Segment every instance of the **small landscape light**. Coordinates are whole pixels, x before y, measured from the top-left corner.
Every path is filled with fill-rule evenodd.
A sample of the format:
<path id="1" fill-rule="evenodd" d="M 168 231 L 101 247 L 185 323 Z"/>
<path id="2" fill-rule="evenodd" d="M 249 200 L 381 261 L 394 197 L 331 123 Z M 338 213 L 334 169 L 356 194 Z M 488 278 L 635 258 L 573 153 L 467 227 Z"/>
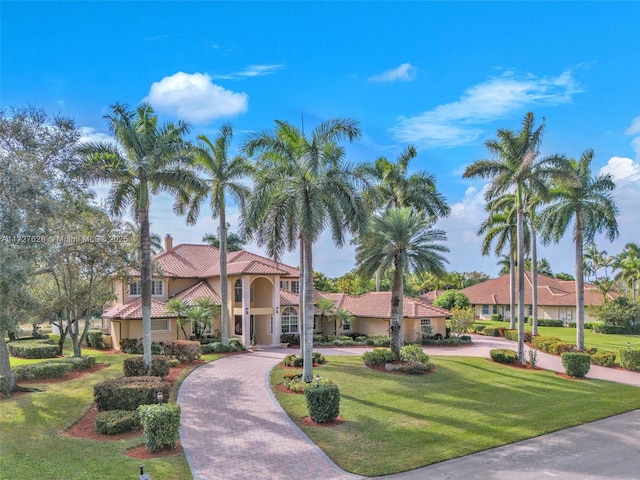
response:
<path id="1" fill-rule="evenodd" d="M 316 375 L 315 380 L 317 385 L 319 385 L 320 381 L 320 376 L 318 375 Z"/>
<path id="2" fill-rule="evenodd" d="M 164 395 L 162 391 L 158 391 L 156 395 L 157 400 L 159 404 L 162 404 L 164 400 Z"/>

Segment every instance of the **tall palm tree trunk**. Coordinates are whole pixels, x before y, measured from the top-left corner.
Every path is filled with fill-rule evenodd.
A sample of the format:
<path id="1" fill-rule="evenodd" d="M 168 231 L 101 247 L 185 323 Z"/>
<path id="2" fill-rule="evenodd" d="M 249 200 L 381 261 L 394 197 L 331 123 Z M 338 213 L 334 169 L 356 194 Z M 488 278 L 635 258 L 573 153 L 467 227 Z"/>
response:
<path id="1" fill-rule="evenodd" d="M 304 324 L 305 326 L 304 318 L 306 310 L 305 309 L 305 266 L 304 243 L 302 235 L 299 236 L 299 262 L 300 266 L 299 270 L 300 274 L 299 283 L 299 293 L 298 291 L 299 298 L 299 332 L 300 354 L 304 359 L 305 344 L 304 333 Z"/>
<path id="2" fill-rule="evenodd" d="M 221 288 L 220 286 L 221 300 L 221 328 L 220 332 L 223 345 L 229 345 L 229 334 L 228 330 L 229 322 L 228 291 L 227 268 L 227 232 L 224 193 L 219 200 L 220 205 L 219 224 L 219 240 L 220 248 L 219 253 Z"/>
<path id="3" fill-rule="evenodd" d="M 519 207 L 517 214 L 517 233 L 518 243 L 517 247 L 518 251 L 518 317 L 518 355 L 522 363 L 526 365 L 526 360 L 524 354 L 524 298 L 525 294 L 524 287 L 524 222 L 522 209 Z"/>
<path id="4" fill-rule="evenodd" d="M 402 303 L 403 291 L 403 281 L 402 268 L 400 256 L 397 253 L 394 260 L 394 269 L 392 289 L 391 308 L 391 340 L 390 347 L 396 358 L 399 358 L 399 352 L 403 342 L 402 339 L 402 329 L 403 307 Z"/>
<path id="5" fill-rule="evenodd" d="M 584 351 L 584 293 L 583 268 L 583 217 L 582 212 L 577 212 L 576 216 L 575 237 L 575 263 L 576 307 L 576 346 L 578 350 Z"/>
<path id="6" fill-rule="evenodd" d="M 381 269 L 377 269 L 379 270 L 376 270 L 375 279 L 375 288 L 376 292 L 380 292 L 381 290 L 381 280 L 382 274 Z"/>
<path id="7" fill-rule="evenodd" d="M 537 299 L 538 296 L 537 291 L 537 256 L 536 233 L 532 218 L 531 227 L 531 247 L 532 269 L 532 336 L 538 336 L 537 313 L 538 302 Z"/>
<path id="8" fill-rule="evenodd" d="M 143 207 L 139 212 L 141 239 L 141 292 L 142 314 L 143 346 L 143 361 L 148 371 L 149 375 L 151 372 L 151 287 L 152 277 L 150 247 L 150 236 L 149 213 L 148 207 Z"/>
<path id="9" fill-rule="evenodd" d="M 303 324 L 304 338 L 304 342 L 303 361 L 303 380 L 310 383 L 313 379 L 313 358 L 312 354 L 313 342 L 313 286 L 312 263 L 312 244 L 311 240 L 307 238 L 303 238 L 304 250 L 304 264 L 303 268 L 304 272 L 304 309 Z"/>
<path id="10" fill-rule="evenodd" d="M 509 283 L 510 301 L 510 328 L 511 330 L 515 329 L 515 267 L 514 254 L 513 249 L 509 255 L 509 263 L 510 279 Z"/>

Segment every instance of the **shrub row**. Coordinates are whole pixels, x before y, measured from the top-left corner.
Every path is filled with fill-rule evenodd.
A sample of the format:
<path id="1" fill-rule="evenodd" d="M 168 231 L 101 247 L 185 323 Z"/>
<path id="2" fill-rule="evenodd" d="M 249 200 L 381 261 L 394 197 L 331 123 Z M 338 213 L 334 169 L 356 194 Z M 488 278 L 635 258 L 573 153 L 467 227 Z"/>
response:
<path id="1" fill-rule="evenodd" d="M 563 327 L 564 325 L 564 321 L 559 319 L 550 319 L 538 318 L 537 321 L 537 325 L 541 327 Z M 528 324 L 532 324 L 532 317 L 528 317 L 527 322 Z"/>
<path id="2" fill-rule="evenodd" d="M 472 344 L 472 338 L 468 335 L 462 335 L 458 337 L 455 336 L 453 337 L 439 339 L 429 338 L 423 338 L 422 344 L 430 346 L 450 346 L 466 344 Z"/>
<path id="3" fill-rule="evenodd" d="M 624 326 L 604 324 L 597 324 L 593 326 L 593 330 L 595 333 L 610 334 L 624 334 L 628 333 L 628 329 Z"/>
<path id="4" fill-rule="evenodd" d="M 144 429 L 143 437 L 147 449 L 151 452 L 157 452 L 167 449 L 171 450 L 175 448 L 179 437 L 180 417 L 181 410 L 179 405 L 171 403 L 166 404 L 152 405 L 142 405 L 138 407 L 136 412 Z"/>
<path id="5" fill-rule="evenodd" d="M 58 356 L 59 349 L 57 345 L 52 344 L 51 340 L 47 339 L 37 340 L 21 340 L 8 343 L 7 345 L 10 355 L 17 357 L 31 359 L 54 358 Z"/>
<path id="6" fill-rule="evenodd" d="M 103 335 L 103 331 L 96 329 L 89 329 L 87 333 L 85 340 L 87 346 L 98 349 L 104 349 L 105 347 Z"/>
<path id="7" fill-rule="evenodd" d="M 125 377 L 139 377 L 148 375 L 148 371 L 142 356 L 137 356 L 130 358 L 125 358 L 123 366 L 123 370 Z M 169 373 L 170 368 L 168 361 L 165 357 L 158 355 L 153 355 L 151 363 L 151 371 L 150 376 L 165 378 Z"/>
<path id="8" fill-rule="evenodd" d="M 157 377 L 121 377 L 104 381 L 99 383 L 94 386 L 94 400 L 97 405 L 98 411 L 117 410 L 136 410 L 138 406 L 152 404 L 157 401 L 157 393 L 162 392 L 164 398 L 169 398 L 169 386 L 167 382 L 163 381 Z"/>
<path id="9" fill-rule="evenodd" d="M 504 336 L 504 331 L 506 330 L 502 327 L 486 327 L 482 332 L 482 334 L 486 336 L 490 336 L 499 337 Z"/>
<path id="10" fill-rule="evenodd" d="M 302 356 L 294 354 L 288 354 L 283 361 L 283 365 L 290 367 L 302 367 L 304 363 L 304 360 Z M 318 352 L 312 352 L 313 362 L 314 365 L 320 364 L 324 364 L 326 361 L 324 357 Z"/>
<path id="11" fill-rule="evenodd" d="M 73 371 L 80 371 L 92 368 L 95 364 L 96 360 L 95 356 L 85 355 L 87 356 L 75 357 L 66 357 L 49 360 L 44 363 L 62 363 L 70 365 L 70 369 Z"/>
<path id="12" fill-rule="evenodd" d="M 230 339 L 229 345 L 225 346 L 222 342 L 214 342 L 206 344 L 201 345 L 200 350 L 202 354 L 215 353 L 225 353 L 241 351 L 245 350 L 243 344 L 237 339 Z"/>
<path id="13" fill-rule="evenodd" d="M 591 363 L 594 364 L 607 367 L 615 366 L 616 357 L 616 353 L 608 351 L 597 351 L 591 355 Z"/>
<path id="14" fill-rule="evenodd" d="M 100 433 L 108 435 L 113 435 L 126 432 L 138 430 L 141 426 L 139 417 L 135 411 L 121 410 L 113 410 L 100 412 L 96 416 L 95 426 L 96 430 Z"/>
<path id="15" fill-rule="evenodd" d="M 65 363 L 56 363 L 42 362 L 42 363 L 23 365 L 19 365 L 13 368 L 14 378 L 17 381 L 34 380 L 54 378 L 62 376 L 69 372 L 72 368 L 71 364 Z"/>
<path id="16" fill-rule="evenodd" d="M 584 352 L 566 352 L 561 354 L 562 363 L 567 374 L 572 377 L 584 378 L 590 369 L 591 361 L 591 355 Z"/>
<path id="17" fill-rule="evenodd" d="M 508 349 L 492 349 L 490 352 L 490 356 L 493 361 L 501 363 L 506 363 L 510 364 L 515 363 L 518 359 L 518 355 L 515 351 Z"/>
<path id="18" fill-rule="evenodd" d="M 166 344 L 165 347 L 165 354 L 168 354 L 181 361 L 185 361 L 192 362 L 200 357 L 201 345 L 199 341 L 179 340 L 169 343 L 170 352 L 166 352 Z"/>
<path id="19" fill-rule="evenodd" d="M 391 350 L 387 348 L 379 348 L 369 352 L 365 352 L 362 357 L 365 365 L 372 367 L 382 365 L 386 363 L 395 361 L 396 360 L 395 356 Z"/>
<path id="20" fill-rule="evenodd" d="M 283 383 L 285 387 L 290 390 L 294 392 L 300 393 L 304 393 L 307 387 L 315 382 L 309 382 L 311 383 L 304 382 L 302 373 L 298 372 L 297 373 L 285 374 Z M 321 378 L 319 381 L 320 384 L 332 384 L 333 382 L 328 379 Z"/>
<path id="21" fill-rule="evenodd" d="M 305 390 L 305 397 L 309 414 L 312 420 L 319 423 L 331 422 L 337 418 L 339 414 L 340 394 L 338 387 L 334 384 L 310 383 Z"/>
<path id="22" fill-rule="evenodd" d="M 621 365 L 623 368 L 636 371 L 640 371 L 640 349 L 634 349 L 626 348 L 626 349 L 620 349 Z"/>

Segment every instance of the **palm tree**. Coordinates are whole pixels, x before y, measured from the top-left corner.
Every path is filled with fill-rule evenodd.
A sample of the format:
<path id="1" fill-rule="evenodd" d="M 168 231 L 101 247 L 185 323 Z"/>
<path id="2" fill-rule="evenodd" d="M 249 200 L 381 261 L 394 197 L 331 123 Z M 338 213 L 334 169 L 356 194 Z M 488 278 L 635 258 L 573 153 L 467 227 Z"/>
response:
<path id="1" fill-rule="evenodd" d="M 202 336 L 205 330 L 212 325 L 212 320 L 216 313 L 216 307 L 210 299 L 206 298 L 200 298 L 195 301 L 193 306 L 188 311 L 187 315 L 191 323 L 194 335 L 198 339 L 202 338 Z"/>
<path id="2" fill-rule="evenodd" d="M 231 224 L 227 223 L 227 252 L 232 252 L 241 251 L 244 247 L 246 243 L 242 237 L 235 233 L 228 230 Z M 220 239 L 218 235 L 208 233 L 202 236 L 202 241 L 207 243 L 216 248 L 220 248 Z"/>
<path id="3" fill-rule="evenodd" d="M 332 318 L 335 312 L 335 302 L 324 297 L 320 297 L 316 300 L 315 309 L 320 324 Z M 337 324 L 336 327 L 336 331 L 333 333 L 337 333 Z"/>
<path id="4" fill-rule="evenodd" d="M 365 191 L 365 198 L 372 211 L 382 208 L 388 208 L 411 207 L 420 213 L 433 218 L 449 216 L 450 209 L 444 196 L 437 190 L 435 176 L 425 171 L 421 171 L 409 174 L 408 170 L 410 161 L 417 156 L 417 150 L 413 145 L 409 145 L 406 149 L 399 154 L 397 161 L 393 163 L 384 157 L 379 157 L 375 162 L 361 166 L 359 170 L 375 183 L 372 187 Z M 376 272 L 376 291 L 380 291 L 381 276 L 380 272 Z"/>
<path id="5" fill-rule="evenodd" d="M 397 358 L 403 342 L 401 333 L 403 314 L 402 302 L 404 295 L 403 277 L 405 272 L 430 272 L 440 275 L 445 272 L 444 264 L 448 261 L 440 254 L 448 251 L 447 247 L 438 242 L 446 241 L 445 232 L 431 228 L 431 221 L 409 207 L 389 209 L 373 216 L 367 230 L 363 235 L 356 249 L 356 259 L 359 271 L 364 275 L 371 277 L 379 268 L 383 273 L 389 270 L 393 271 L 391 306 L 391 348 Z"/>
<path id="6" fill-rule="evenodd" d="M 352 314 L 348 311 L 341 308 L 336 310 L 332 313 L 331 317 L 334 321 L 336 330 L 335 333 L 337 334 L 338 329 L 342 329 L 345 325 L 349 325 L 354 318 Z"/>
<path id="7" fill-rule="evenodd" d="M 534 130 L 534 113 L 528 113 L 523 120 L 522 128 L 518 133 L 505 129 L 498 129 L 497 139 L 486 141 L 485 145 L 495 158 L 490 160 L 478 160 L 467 167 L 463 175 L 464 179 L 477 177 L 490 179 L 491 183 L 487 192 L 487 199 L 497 198 L 506 192 L 514 190 L 517 219 L 517 251 L 518 273 L 518 323 L 519 352 L 521 361 L 525 364 L 524 351 L 524 266 L 525 254 L 524 223 L 527 191 L 540 193 L 547 191 L 547 181 L 554 174 L 562 171 L 563 158 L 558 156 L 538 158 L 544 127 L 544 123 Z"/>
<path id="8" fill-rule="evenodd" d="M 176 315 L 177 319 L 176 322 L 178 326 L 182 331 L 185 339 L 189 338 L 184 328 L 186 321 L 189 317 L 189 313 L 192 307 L 188 302 L 181 298 L 173 298 L 167 302 L 166 307 L 168 312 Z"/>
<path id="9" fill-rule="evenodd" d="M 126 220 L 125 225 L 125 230 L 128 236 L 130 236 L 131 260 L 132 264 L 140 264 L 140 259 L 141 244 L 140 241 L 141 235 L 139 226 L 132 222 Z M 157 233 L 150 232 L 150 250 L 152 255 L 154 255 L 163 252 L 162 238 Z"/>
<path id="10" fill-rule="evenodd" d="M 638 287 L 640 284 L 640 244 L 634 243 L 627 243 L 621 253 L 617 256 L 614 264 L 616 269 L 620 270 L 615 278 L 625 283 L 631 292 L 632 302 L 635 306 L 636 300 L 636 294 Z"/>
<path id="11" fill-rule="evenodd" d="M 551 191 L 551 202 L 541 214 L 542 235 L 545 241 L 559 241 L 572 223 L 575 248 L 576 317 L 577 334 L 576 345 L 579 350 L 584 350 L 584 291 L 583 268 L 584 263 L 583 250 L 585 242 L 593 242 L 596 233 L 604 232 L 610 241 L 618 236 L 617 219 L 618 210 L 612 195 L 615 185 L 610 174 L 593 176 L 590 166 L 594 155 L 593 150 L 586 150 L 579 160 L 569 160 L 569 166 L 573 176 L 573 181 L 557 182 Z"/>
<path id="12" fill-rule="evenodd" d="M 152 196 L 161 191 L 166 191 L 185 202 L 192 190 L 202 189 L 202 184 L 192 172 L 185 167 L 190 161 L 184 137 L 189 131 L 189 125 L 181 121 L 160 126 L 156 115 L 150 105 L 143 103 L 134 110 L 123 104 L 113 104 L 111 113 L 105 116 L 110 131 L 118 143 L 118 147 L 108 143 L 91 143 L 78 149 L 85 159 L 85 167 L 90 182 L 112 184 L 108 199 L 110 209 L 113 214 L 120 215 L 129 210 L 140 229 L 140 265 L 144 362 L 150 370 L 151 364 L 151 284 L 152 279 L 149 213 Z"/>
<path id="13" fill-rule="evenodd" d="M 298 236 L 301 258 L 301 296 L 302 300 L 304 343 L 303 355 L 304 359 L 303 377 L 308 383 L 313 377 L 312 346 L 313 342 L 313 245 L 325 228 L 329 226 L 335 245 L 342 246 L 344 242 L 344 235 L 347 230 L 354 232 L 362 229 L 366 223 L 366 210 L 358 190 L 358 177 L 353 169 L 343 161 L 344 149 L 337 143 L 344 139 L 352 140 L 360 137 L 360 130 L 354 120 L 335 119 L 321 123 L 308 136 L 288 122 L 276 121 L 276 130 L 256 133 L 250 136 L 243 149 L 248 155 L 261 154 L 258 164 L 259 174 L 254 178 L 255 185 L 249 204 L 245 225 L 247 230 L 256 234 L 259 245 L 267 247 L 270 255 L 277 259 L 287 249 L 292 249 Z"/>
<path id="14" fill-rule="evenodd" d="M 202 180 L 209 188 L 190 199 L 187 222 L 194 225 L 197 220 L 202 203 L 208 198 L 213 217 L 219 219 L 219 252 L 221 315 L 221 342 L 225 345 L 229 345 L 229 321 L 227 267 L 227 241 L 226 200 L 228 195 L 244 212 L 246 199 L 249 195 L 249 188 L 238 181 L 252 174 L 252 166 L 245 157 L 239 155 L 229 159 L 229 148 L 233 134 L 232 127 L 227 123 L 221 129 L 213 143 L 205 134 L 197 137 L 200 143 L 195 149 L 195 167 L 201 171 L 207 178 Z"/>

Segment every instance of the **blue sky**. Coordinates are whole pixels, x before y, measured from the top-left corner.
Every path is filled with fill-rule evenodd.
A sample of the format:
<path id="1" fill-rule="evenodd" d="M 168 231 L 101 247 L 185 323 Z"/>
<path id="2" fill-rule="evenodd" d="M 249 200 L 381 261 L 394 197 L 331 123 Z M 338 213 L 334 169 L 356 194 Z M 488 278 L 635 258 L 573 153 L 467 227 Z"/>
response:
<path id="1" fill-rule="evenodd" d="M 640 66 L 640 2 L 125 2 L 1 2 L 0 104 L 5 107 L 31 104 L 74 118 L 87 140 L 107 138 L 103 116 L 115 101 L 133 105 L 149 100 L 164 121 L 180 118 L 191 122 L 194 134 L 214 135 L 223 123 L 232 122 L 236 147 L 248 132 L 271 128 L 275 119 L 288 120 L 309 130 L 321 120 L 349 116 L 359 121 L 364 136 L 346 150 L 351 162 L 371 161 L 382 155 L 392 160 L 409 144 L 416 144 L 419 156 L 412 161 L 412 169 L 432 172 L 452 207 L 452 215 L 437 224 L 448 233 L 450 270 L 478 270 L 497 275 L 496 258 L 480 256 L 480 240 L 474 235 L 484 216 L 483 181 L 461 179 L 465 166 L 488 155 L 483 142 L 494 137 L 498 128 L 518 129 L 525 113 L 533 110 L 538 121 L 547 120 L 542 154 L 563 153 L 575 158 L 588 148 L 595 149 L 594 171 L 611 173 L 617 184 L 620 238 L 612 244 L 599 237 L 598 246 L 615 255 L 627 241 L 640 241 Z M 152 205 L 152 230 L 162 235 L 172 233 L 178 243 L 200 241 L 202 234 L 216 229 L 204 211 L 196 227 L 186 227 L 183 220 L 172 215 L 170 198 L 159 196 Z M 327 235 L 315 247 L 314 268 L 336 277 L 354 266 L 353 248 L 335 249 Z M 573 272 L 571 235 L 558 245 L 541 247 L 538 255 L 548 258 L 554 271 Z M 298 255 L 294 252 L 284 260 L 296 266 Z M 230 209 L 232 228 L 237 221 L 237 210 Z"/>

